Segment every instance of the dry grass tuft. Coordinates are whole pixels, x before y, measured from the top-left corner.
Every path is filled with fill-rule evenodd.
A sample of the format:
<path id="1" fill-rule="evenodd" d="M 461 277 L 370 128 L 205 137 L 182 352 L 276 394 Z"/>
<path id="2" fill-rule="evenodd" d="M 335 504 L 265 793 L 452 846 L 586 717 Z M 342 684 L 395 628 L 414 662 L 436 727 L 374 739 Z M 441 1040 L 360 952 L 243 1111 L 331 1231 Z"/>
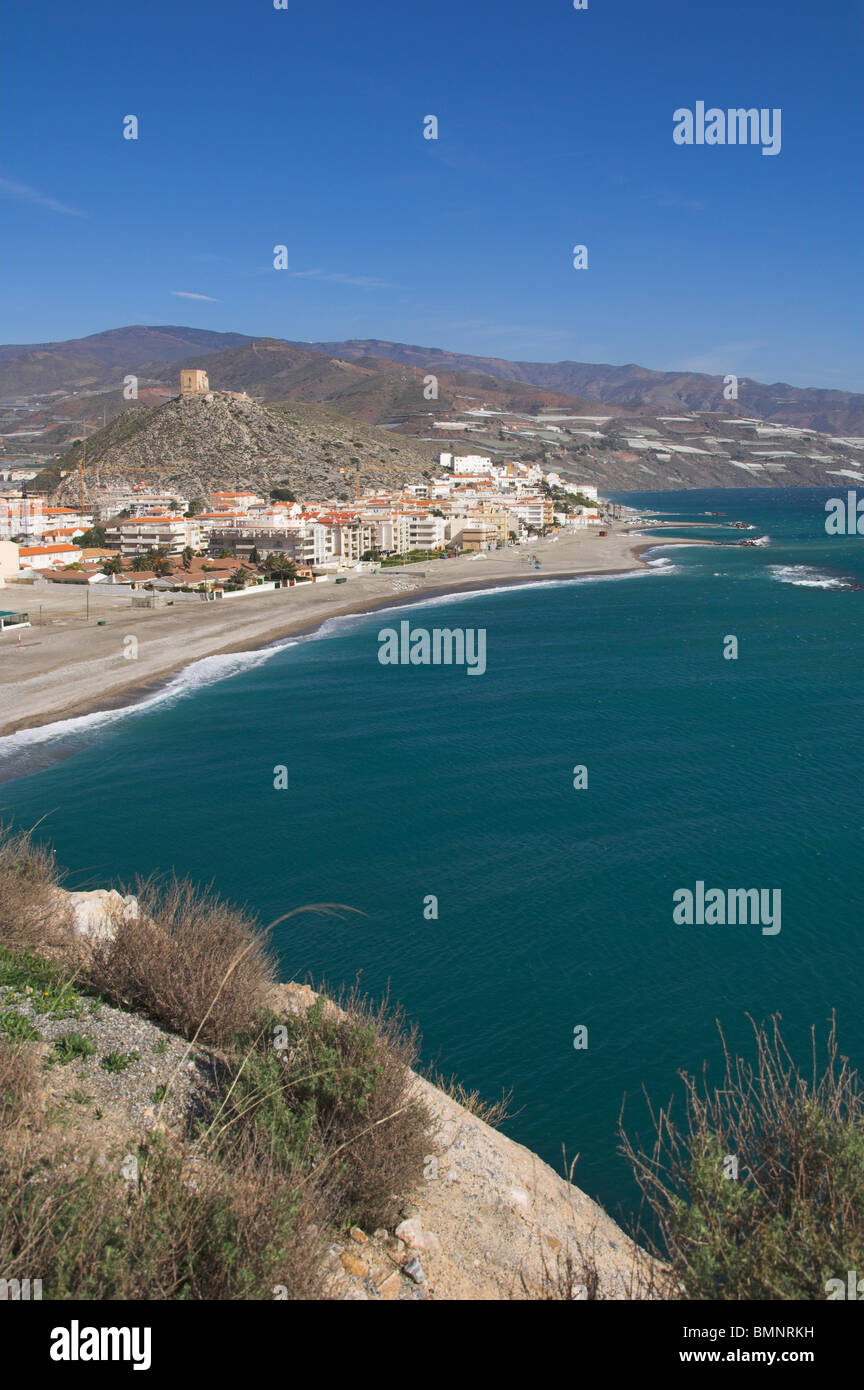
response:
<path id="1" fill-rule="evenodd" d="M 211 1110 L 192 1135 L 166 1137 L 159 1114 L 139 1153 L 138 1176 L 121 1172 L 121 1157 L 105 1157 L 99 1135 L 71 1142 L 56 1114 L 49 1123 L 30 1124 L 42 1074 L 41 1049 L 0 1031 L 0 1270 L 5 1278 L 42 1277 L 45 1297 L 57 1299 L 303 1299 L 328 1297 L 325 1250 L 334 1228 L 353 1221 L 369 1229 L 392 1222 L 403 1199 L 420 1183 L 425 1159 L 433 1152 L 432 1119 L 414 1084 L 417 1037 L 399 1014 L 352 993 L 335 1006 L 322 998 L 300 1017 L 269 1013 L 276 971 L 267 938 L 250 915 L 186 881 L 138 884 L 139 917 L 117 916 L 110 939 L 78 939 L 61 920 L 53 856 L 23 835 L 6 832 L 0 840 L 0 959 L 5 981 L 60 1010 L 68 1007 L 69 976 L 109 1004 L 146 1014 L 199 1047 L 210 1047 L 215 1088 Z M 275 1029 L 287 1035 L 287 1044 L 274 1048 Z"/>
<path id="2" fill-rule="evenodd" d="M 0 1144 L 6 1142 L 13 1132 L 29 1119 L 34 1108 L 39 1076 L 39 1058 L 32 1044 L 12 1042 L 0 1035 Z"/>
<path id="3" fill-rule="evenodd" d="M 626 1275 L 604 1276 L 602 1269 L 603 1257 L 598 1255 L 596 1230 L 591 1229 L 586 1240 L 575 1236 L 568 1248 L 557 1251 L 553 1263 L 543 1249 L 540 1292 L 530 1289 L 523 1274 L 521 1280 L 523 1289 L 534 1301 L 649 1301 L 668 1300 L 676 1296 L 666 1271 L 641 1247 L 634 1245 L 631 1265 Z"/>
<path id="4" fill-rule="evenodd" d="M 87 947 L 82 976 L 101 996 L 125 1008 L 139 1009 L 188 1039 L 196 1037 L 203 1043 L 228 1044 L 237 1032 L 248 1027 L 262 1007 L 275 978 L 275 966 L 266 941 L 251 916 L 188 882 L 174 879 L 164 886 L 147 883 L 138 886 L 139 918 L 117 922 L 114 939 Z"/>
<path id="5" fill-rule="evenodd" d="M 423 1073 L 429 1082 L 485 1124 L 496 1129 L 507 1120 L 513 1117 L 510 1107 L 513 1099 L 513 1091 L 502 1091 L 502 1097 L 495 1101 L 487 1101 L 478 1090 L 469 1090 L 453 1076 L 447 1076 L 430 1070 Z"/>
<path id="6" fill-rule="evenodd" d="M 31 832 L 12 830 L 8 824 L 0 824 L 0 944 L 14 950 L 40 950 L 68 944 L 71 930 L 71 914 L 63 905 L 57 890 L 62 877 L 56 865 L 53 851 L 35 842 Z"/>

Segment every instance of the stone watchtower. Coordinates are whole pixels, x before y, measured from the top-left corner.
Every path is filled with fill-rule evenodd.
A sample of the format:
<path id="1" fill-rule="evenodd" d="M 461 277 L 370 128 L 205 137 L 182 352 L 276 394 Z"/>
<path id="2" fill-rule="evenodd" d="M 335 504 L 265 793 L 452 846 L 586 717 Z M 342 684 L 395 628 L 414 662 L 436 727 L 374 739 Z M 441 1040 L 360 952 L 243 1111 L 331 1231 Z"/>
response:
<path id="1" fill-rule="evenodd" d="M 180 396 L 188 396 L 208 393 L 210 389 L 207 373 L 199 369 L 181 369 L 180 376 Z"/>

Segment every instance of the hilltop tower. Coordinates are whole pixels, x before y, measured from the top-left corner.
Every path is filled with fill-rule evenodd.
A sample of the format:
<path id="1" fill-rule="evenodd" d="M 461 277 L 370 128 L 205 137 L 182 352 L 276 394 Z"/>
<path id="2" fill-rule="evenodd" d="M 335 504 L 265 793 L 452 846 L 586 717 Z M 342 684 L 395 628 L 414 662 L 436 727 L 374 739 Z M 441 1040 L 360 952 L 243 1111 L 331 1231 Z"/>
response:
<path id="1" fill-rule="evenodd" d="M 181 369 L 180 376 L 180 393 L 181 397 L 208 393 L 210 389 L 207 373 L 200 369 Z"/>

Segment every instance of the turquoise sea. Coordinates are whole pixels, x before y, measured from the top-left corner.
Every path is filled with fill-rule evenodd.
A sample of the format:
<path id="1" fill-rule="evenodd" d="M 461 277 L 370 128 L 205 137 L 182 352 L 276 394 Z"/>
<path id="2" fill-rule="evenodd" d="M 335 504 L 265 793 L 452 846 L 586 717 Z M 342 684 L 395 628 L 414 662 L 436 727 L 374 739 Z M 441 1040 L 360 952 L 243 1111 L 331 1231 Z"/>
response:
<path id="1" fill-rule="evenodd" d="M 424 1059 L 491 1097 L 513 1089 L 507 1132 L 557 1166 L 579 1154 L 574 1180 L 614 1212 L 632 1210 L 636 1194 L 615 1138 L 623 1098 L 632 1128 L 646 1132 L 643 1083 L 656 1103 L 679 1091 L 677 1069 L 718 1071 L 718 1019 L 732 1047 L 749 1043 L 748 1012 L 760 1019 L 779 1010 L 792 1051 L 807 1060 L 810 1030 L 837 1009 L 841 1047 L 863 1064 L 861 919 L 862 621 L 864 606 L 864 538 L 826 536 L 824 502 L 844 488 L 624 494 L 618 500 L 701 526 L 681 531 L 694 545 L 652 552 L 652 569 L 635 575 L 486 591 L 329 623 L 319 634 L 264 653 L 209 659 L 137 709 L 0 741 L 0 802 L 8 816 L 53 840 L 74 886 L 96 887 L 172 868 L 253 906 L 265 923 L 305 902 L 342 902 L 360 910 L 339 920 L 299 915 L 277 930 L 284 974 L 390 993 L 421 1026 Z M 377 632 L 399 616 L 418 626 L 486 628 L 488 669 L 480 678 L 458 667 L 392 667 L 379 664 Z M 709 887 L 782 889 L 782 930 L 770 937 L 757 926 L 675 926 L 672 892 L 701 880 Z M 755 522 L 756 532 L 701 530 L 706 521 Z M 588 767 L 588 788 L 573 789 L 574 766 Z M 724 660 L 724 638 L 738 637 L 738 660 Z M 274 789 L 274 767 L 287 767 L 289 790 Z M 428 894 L 438 897 L 438 920 L 423 917 Z M 759 547 L 734 546 L 746 534 L 770 537 Z M 588 1027 L 588 1048 L 572 1046 L 578 1025 Z"/>

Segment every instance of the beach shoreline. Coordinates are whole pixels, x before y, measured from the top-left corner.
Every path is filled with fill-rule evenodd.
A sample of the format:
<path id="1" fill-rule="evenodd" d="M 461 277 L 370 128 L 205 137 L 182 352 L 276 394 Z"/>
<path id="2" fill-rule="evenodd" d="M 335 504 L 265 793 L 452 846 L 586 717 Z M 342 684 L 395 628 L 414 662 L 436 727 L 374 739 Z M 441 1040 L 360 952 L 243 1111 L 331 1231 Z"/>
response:
<path id="1" fill-rule="evenodd" d="M 12 586 L 5 591 L 21 608 L 53 610 L 46 623 L 22 630 L 20 648 L 9 632 L 0 649 L 7 673 L 0 710 L 0 739 L 76 717 L 138 705 L 185 669 L 206 658 L 266 649 L 290 638 L 308 637 L 332 618 L 359 615 L 465 593 L 576 579 L 609 578 L 649 569 L 644 552 L 689 543 L 614 529 L 606 538 L 589 531 L 489 555 L 395 567 L 370 575 L 349 575 L 350 596 L 331 581 L 198 606 L 190 600 L 171 608 L 133 609 L 97 590 L 88 601 L 92 615 L 84 621 L 73 605 L 81 603 L 81 594 L 50 595 L 43 591 L 32 596 Z M 535 570 L 527 565 L 528 552 L 538 555 L 543 568 Z"/>

